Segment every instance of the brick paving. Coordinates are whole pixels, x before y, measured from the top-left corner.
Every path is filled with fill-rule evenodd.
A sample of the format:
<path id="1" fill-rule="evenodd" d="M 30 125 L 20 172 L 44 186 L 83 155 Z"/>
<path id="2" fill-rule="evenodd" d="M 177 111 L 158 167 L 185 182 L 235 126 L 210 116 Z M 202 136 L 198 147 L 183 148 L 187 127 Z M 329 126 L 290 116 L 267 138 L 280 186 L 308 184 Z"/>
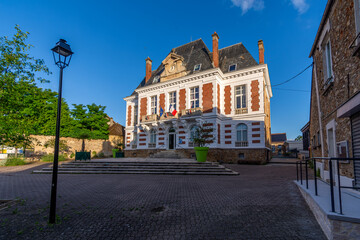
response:
<path id="1" fill-rule="evenodd" d="M 18 198 L 18 203 L 10 208 L 0 211 L 0 239 L 326 239 L 315 219 L 292 180 L 295 176 L 295 166 L 273 165 L 258 166 L 242 165 L 225 165 L 238 172 L 240 176 L 206 176 L 132 175 L 59 175 L 57 211 L 59 223 L 53 226 L 47 224 L 50 193 L 51 175 L 30 174 L 32 170 L 44 167 L 44 165 L 32 165 L 35 167 L 18 167 L 18 171 L 0 168 L 0 200 Z"/>

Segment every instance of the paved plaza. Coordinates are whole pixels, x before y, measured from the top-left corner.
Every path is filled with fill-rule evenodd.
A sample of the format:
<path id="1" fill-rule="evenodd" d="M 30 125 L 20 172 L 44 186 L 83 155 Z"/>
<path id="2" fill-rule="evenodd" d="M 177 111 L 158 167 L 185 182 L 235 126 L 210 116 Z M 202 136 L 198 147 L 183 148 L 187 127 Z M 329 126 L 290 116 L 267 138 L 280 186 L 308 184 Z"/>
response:
<path id="1" fill-rule="evenodd" d="M 323 233 L 292 180 L 295 176 L 295 165 L 226 165 L 229 169 L 239 172 L 239 176 L 203 176 L 169 175 L 106 175 L 102 174 L 86 175 L 81 174 L 75 175 L 65 174 L 59 175 L 57 209 L 57 225 L 47 225 L 48 221 L 51 175 L 31 174 L 34 169 L 39 169 L 50 164 L 36 164 L 18 167 L 0 168 L 0 200 L 17 199 L 17 203 L 11 207 L 0 211 L 0 239 L 293 239 L 325 239 Z"/>

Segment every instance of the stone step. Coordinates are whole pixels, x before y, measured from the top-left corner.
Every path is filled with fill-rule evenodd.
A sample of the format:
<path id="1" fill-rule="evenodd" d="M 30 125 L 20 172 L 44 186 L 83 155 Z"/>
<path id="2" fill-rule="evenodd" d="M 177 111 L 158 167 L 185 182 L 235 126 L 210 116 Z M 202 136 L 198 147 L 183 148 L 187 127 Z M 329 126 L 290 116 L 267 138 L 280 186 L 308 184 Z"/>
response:
<path id="1" fill-rule="evenodd" d="M 59 166 L 58 173 L 61 174 L 99 174 L 137 174 L 141 173 L 146 174 L 186 174 L 195 175 L 193 174 L 202 175 L 237 175 L 239 174 L 217 163 L 213 163 L 205 162 L 207 163 L 189 162 L 173 162 L 169 161 L 165 162 L 143 162 L 131 161 L 127 162 L 119 161 L 88 161 L 86 162 L 76 162 L 64 163 Z M 53 170 L 52 167 L 48 167 L 41 170 L 36 170 L 32 173 L 42 173 L 51 174 Z"/>
<path id="2" fill-rule="evenodd" d="M 204 167 L 196 166 L 173 166 L 169 165 L 163 166 L 165 165 L 159 166 L 154 165 L 148 166 L 126 165 L 127 166 L 112 166 L 94 165 L 62 165 L 58 167 L 65 168 L 96 168 L 101 169 L 105 168 L 114 169 L 119 169 L 136 168 L 149 169 L 153 168 L 160 169 L 224 169 L 224 167 L 222 166 L 202 166 Z"/>
<path id="3" fill-rule="evenodd" d="M 59 170 L 66 171 L 72 171 L 76 170 L 83 171 L 129 171 L 168 171 L 172 172 L 181 171 L 192 171 L 196 172 L 200 171 L 204 172 L 209 171 L 209 172 L 222 171 L 231 171 L 231 170 L 224 168 L 211 168 L 213 169 L 194 168 L 190 169 L 186 168 L 171 168 L 167 169 L 149 168 L 150 169 L 144 168 L 89 168 L 64 168 L 60 167 Z M 48 171 L 52 171 L 52 168 L 43 168 L 43 170 Z"/>
<path id="4" fill-rule="evenodd" d="M 64 167 L 85 167 L 89 166 L 98 167 L 145 167 L 186 167 L 192 168 L 190 167 L 207 168 L 215 168 L 224 167 L 220 165 L 206 164 L 203 165 L 199 164 L 95 164 L 89 163 L 87 164 L 62 164 L 59 166 Z"/>
<path id="5" fill-rule="evenodd" d="M 188 171 L 178 172 L 159 172 L 131 171 L 126 171 L 122 172 L 114 171 L 85 171 L 87 172 L 81 171 L 63 171 L 59 170 L 57 174 L 148 174 L 169 175 L 227 175 L 231 176 L 238 175 L 238 173 L 236 172 L 231 171 L 227 172 L 192 172 Z M 34 173 L 41 174 L 50 174 L 53 172 L 51 171 L 36 170 L 32 172 Z"/>

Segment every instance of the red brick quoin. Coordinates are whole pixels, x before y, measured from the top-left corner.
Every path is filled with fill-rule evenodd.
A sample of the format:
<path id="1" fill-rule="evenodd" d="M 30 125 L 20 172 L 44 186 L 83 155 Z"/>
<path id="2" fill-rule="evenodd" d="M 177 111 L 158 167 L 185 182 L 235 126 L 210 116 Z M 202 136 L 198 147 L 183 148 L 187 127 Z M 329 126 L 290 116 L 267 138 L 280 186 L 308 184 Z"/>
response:
<path id="1" fill-rule="evenodd" d="M 204 113 L 208 113 L 212 112 L 213 106 L 213 85 L 212 83 L 208 83 L 203 85 L 202 93 L 203 99 L 202 98 L 203 107 L 203 111 Z"/>
<path id="2" fill-rule="evenodd" d="M 147 115 L 147 98 L 145 97 L 143 98 L 141 98 L 140 103 L 140 120 L 143 118 L 141 117 Z"/>
<path id="3" fill-rule="evenodd" d="M 260 103 L 259 88 L 259 84 L 258 80 L 255 80 L 251 82 L 251 95 L 252 111 L 258 111 L 260 107 Z"/>
<path id="4" fill-rule="evenodd" d="M 186 89 L 180 89 L 179 94 L 179 109 L 180 111 L 186 109 Z"/>
<path id="5" fill-rule="evenodd" d="M 132 111 L 132 106 L 128 106 L 128 118 L 127 125 L 130 126 L 131 124 L 131 120 L 132 113 L 131 109 Z"/>
<path id="6" fill-rule="evenodd" d="M 231 88 L 228 84 L 228 86 L 225 86 L 224 101 L 225 99 L 224 110 L 225 114 L 230 114 L 231 112 Z"/>

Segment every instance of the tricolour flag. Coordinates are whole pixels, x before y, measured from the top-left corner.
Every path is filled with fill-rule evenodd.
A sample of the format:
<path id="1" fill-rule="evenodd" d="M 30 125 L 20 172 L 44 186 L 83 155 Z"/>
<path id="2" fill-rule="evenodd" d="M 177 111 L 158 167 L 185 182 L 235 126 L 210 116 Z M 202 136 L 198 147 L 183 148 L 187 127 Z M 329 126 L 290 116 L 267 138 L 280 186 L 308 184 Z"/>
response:
<path id="1" fill-rule="evenodd" d="M 175 116 L 177 112 L 175 108 L 174 108 L 172 104 L 170 104 L 170 106 L 169 111 L 173 114 L 171 115 Z"/>

